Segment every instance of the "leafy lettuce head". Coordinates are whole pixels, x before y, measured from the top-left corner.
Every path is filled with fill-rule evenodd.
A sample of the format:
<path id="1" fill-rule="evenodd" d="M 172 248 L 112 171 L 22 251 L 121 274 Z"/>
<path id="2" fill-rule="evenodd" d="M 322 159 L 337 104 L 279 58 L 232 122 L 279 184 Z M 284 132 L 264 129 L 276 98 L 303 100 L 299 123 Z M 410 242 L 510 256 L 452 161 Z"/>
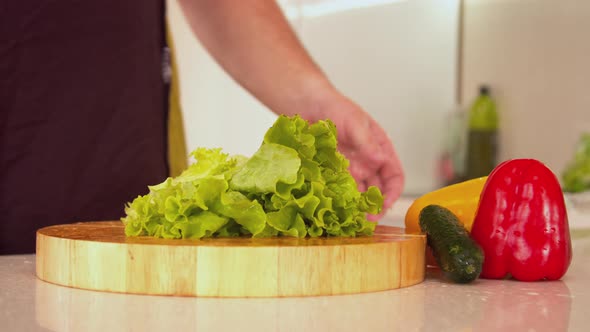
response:
<path id="1" fill-rule="evenodd" d="M 299 116 L 279 116 L 273 126 L 268 130 L 260 147 L 250 158 L 235 156 L 231 157 L 218 149 L 199 148 L 191 154 L 197 160 L 179 176 L 150 187 L 147 195 L 138 197 L 125 207 L 126 215 L 122 219 L 127 237 L 144 235 L 167 238 L 193 238 L 246 235 L 256 237 L 283 236 L 303 237 L 372 235 L 376 224 L 366 219 L 366 213 L 377 214 L 382 209 L 383 197 L 378 187 L 371 187 L 365 192 L 359 192 L 356 182 L 348 170 L 348 160 L 338 152 L 336 129 L 330 120 L 319 121 L 311 125 Z"/>

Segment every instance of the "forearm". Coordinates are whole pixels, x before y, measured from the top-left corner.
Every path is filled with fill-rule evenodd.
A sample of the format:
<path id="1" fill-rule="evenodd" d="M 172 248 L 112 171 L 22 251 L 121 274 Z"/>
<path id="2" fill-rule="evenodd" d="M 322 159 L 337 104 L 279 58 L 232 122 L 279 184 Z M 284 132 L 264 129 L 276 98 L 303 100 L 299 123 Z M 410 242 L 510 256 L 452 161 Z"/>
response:
<path id="1" fill-rule="evenodd" d="M 193 31 L 204 46 L 216 60 L 234 79 L 274 112 L 282 114 L 292 115 L 296 113 L 309 112 L 332 94 L 336 93 L 329 81 L 310 57 L 297 38 L 275 1 L 269 0 L 178 0 Z"/>

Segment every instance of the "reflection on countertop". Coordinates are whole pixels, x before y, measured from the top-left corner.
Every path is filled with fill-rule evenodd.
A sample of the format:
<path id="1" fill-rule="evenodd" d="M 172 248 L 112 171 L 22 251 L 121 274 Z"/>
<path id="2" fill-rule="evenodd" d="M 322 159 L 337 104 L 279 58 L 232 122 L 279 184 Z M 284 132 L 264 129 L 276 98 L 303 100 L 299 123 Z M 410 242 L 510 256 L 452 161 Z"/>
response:
<path id="1" fill-rule="evenodd" d="M 469 330 L 536 331 L 564 331 L 568 328 L 575 299 L 566 281 L 525 283 L 513 281 L 479 281 L 475 284 L 462 286 L 440 282 L 437 272 L 432 270 L 427 281 L 419 285 L 399 290 L 358 295 L 323 297 L 251 299 L 190 298 L 159 297 L 104 293 L 66 288 L 35 280 L 34 295 L 34 318 L 39 326 L 54 331 L 190 331 L 194 330 L 215 331 L 312 331 L 388 331 L 392 330 L 445 331 Z M 582 303 L 578 304 L 580 312 L 588 307 L 587 289 Z"/>
<path id="2" fill-rule="evenodd" d="M 572 229 L 574 256 L 570 270 L 561 281 L 527 283 L 508 280 L 480 280 L 468 285 L 460 285 L 444 282 L 437 269 L 428 269 L 426 281 L 415 286 L 383 292 L 341 296 L 289 298 L 198 298 L 131 295 L 81 290 L 54 285 L 38 280 L 35 276 L 35 255 L 0 256 L 0 326 L 7 331 L 227 331 L 233 330 L 246 331 L 433 331 L 585 331 L 590 299 L 590 229 Z M 397 217 L 385 222 L 395 224 Z"/>

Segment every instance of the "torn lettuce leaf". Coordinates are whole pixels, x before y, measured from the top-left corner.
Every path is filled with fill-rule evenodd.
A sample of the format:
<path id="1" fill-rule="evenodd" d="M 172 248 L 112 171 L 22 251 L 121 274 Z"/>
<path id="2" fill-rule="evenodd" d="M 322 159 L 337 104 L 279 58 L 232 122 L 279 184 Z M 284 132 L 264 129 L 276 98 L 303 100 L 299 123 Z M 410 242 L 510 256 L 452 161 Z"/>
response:
<path id="1" fill-rule="evenodd" d="M 335 125 L 329 120 L 319 121 L 311 125 L 299 116 L 280 116 L 267 132 L 259 149 L 249 158 L 241 156 L 230 156 L 219 149 L 198 148 L 191 155 L 197 160 L 176 178 L 169 178 L 157 185 L 149 187 L 149 194 L 138 197 L 125 207 L 126 216 L 122 218 L 127 236 L 151 236 L 165 238 L 190 238 L 245 236 L 260 237 L 283 236 L 300 237 L 372 235 L 377 224 L 367 220 L 366 213 L 379 214 L 383 204 L 383 196 L 378 188 L 372 186 L 365 192 L 359 192 L 355 181 L 348 170 L 349 161 L 337 151 L 337 138 Z"/>
<path id="2" fill-rule="evenodd" d="M 301 161 L 296 150 L 279 144 L 270 143 L 262 145 L 256 153 L 236 172 L 231 180 L 231 188 L 238 191 L 252 193 L 276 193 L 278 184 L 284 184 L 289 185 L 297 182 L 297 175 L 301 165 Z"/>

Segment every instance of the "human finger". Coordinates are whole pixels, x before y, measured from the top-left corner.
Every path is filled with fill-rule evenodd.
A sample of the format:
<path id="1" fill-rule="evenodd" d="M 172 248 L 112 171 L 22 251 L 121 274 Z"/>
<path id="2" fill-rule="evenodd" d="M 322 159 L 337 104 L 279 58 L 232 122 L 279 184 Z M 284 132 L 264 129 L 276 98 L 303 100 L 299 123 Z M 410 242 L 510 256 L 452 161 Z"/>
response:
<path id="1" fill-rule="evenodd" d="M 384 207 L 387 209 L 400 197 L 403 190 L 405 180 L 401 163 L 392 146 L 391 148 L 389 158 L 383 163 L 382 163 L 378 173 L 380 180 L 382 193 L 384 194 Z"/>

